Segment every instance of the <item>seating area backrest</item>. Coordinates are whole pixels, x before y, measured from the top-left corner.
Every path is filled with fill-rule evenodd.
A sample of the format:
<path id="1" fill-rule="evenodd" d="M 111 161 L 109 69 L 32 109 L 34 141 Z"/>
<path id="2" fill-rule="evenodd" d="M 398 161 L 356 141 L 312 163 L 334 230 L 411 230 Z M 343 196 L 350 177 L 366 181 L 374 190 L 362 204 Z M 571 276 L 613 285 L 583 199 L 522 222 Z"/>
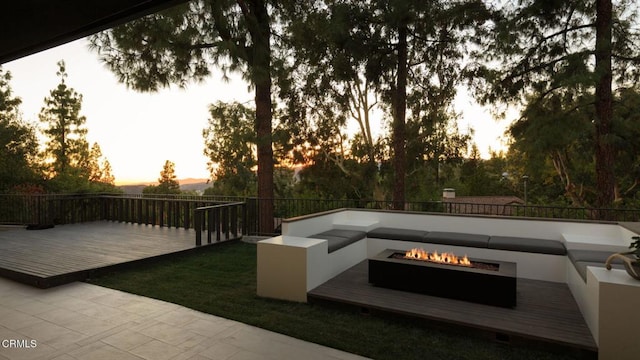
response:
<path id="1" fill-rule="evenodd" d="M 456 232 L 429 231 L 384 227 L 379 227 L 368 232 L 352 230 L 334 229 L 309 236 L 311 238 L 324 239 L 328 241 L 328 249 L 330 253 L 367 237 L 372 238 L 427 243 L 491 249 L 558 255 L 566 255 L 567 251 L 562 241 L 543 239 L 502 236 L 492 236 L 481 234 L 460 233 Z"/>
<path id="2" fill-rule="evenodd" d="M 425 242 L 425 236 L 429 233 L 426 231 L 407 229 L 392 228 L 384 227 L 380 227 L 368 232 L 366 237 L 373 238 L 395 240 L 418 242 Z"/>
<path id="3" fill-rule="evenodd" d="M 371 238 L 397 240 L 449 245 L 515 251 L 537 253 L 555 255 L 566 255 L 567 251 L 562 241 L 543 239 L 502 236 L 492 236 L 481 234 L 460 233 L 456 232 L 428 231 L 382 227 L 368 232 L 366 237 Z"/>
<path id="4" fill-rule="evenodd" d="M 516 251 L 547 254 L 558 255 L 567 255 L 567 250 L 563 243 L 559 241 L 551 240 L 528 238 L 515 237 L 497 236 L 491 236 L 488 246 L 491 249 L 495 249 Z"/>
<path id="5" fill-rule="evenodd" d="M 424 242 L 438 244 L 472 247 L 484 248 L 488 247 L 489 237 L 488 235 L 472 234 L 452 232 L 429 232 L 425 238 Z"/>

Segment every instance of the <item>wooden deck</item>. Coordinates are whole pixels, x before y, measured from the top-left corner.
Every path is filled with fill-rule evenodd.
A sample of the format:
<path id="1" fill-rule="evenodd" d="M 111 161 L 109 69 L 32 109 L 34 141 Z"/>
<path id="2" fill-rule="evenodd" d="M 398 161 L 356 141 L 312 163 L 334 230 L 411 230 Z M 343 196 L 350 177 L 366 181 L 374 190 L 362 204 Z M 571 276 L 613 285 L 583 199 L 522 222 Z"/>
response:
<path id="1" fill-rule="evenodd" d="M 558 283 L 524 279 L 518 279 L 517 290 L 517 307 L 510 309 L 399 291 L 372 286 L 368 282 L 368 262 L 364 261 L 307 293 L 310 301 L 329 301 L 389 313 L 393 313 L 493 332 L 500 338 L 518 338 L 544 342 L 581 349 L 590 352 L 597 352 L 597 346 L 567 285 Z"/>
<path id="2" fill-rule="evenodd" d="M 0 231 L 0 276 L 9 278 L 32 285 L 44 288 L 86 279 L 97 272 L 114 268 L 118 266 L 125 266 L 195 249 L 195 233 L 193 229 L 170 228 L 164 227 L 104 221 L 58 226 L 50 229 L 40 230 L 11 229 Z"/>

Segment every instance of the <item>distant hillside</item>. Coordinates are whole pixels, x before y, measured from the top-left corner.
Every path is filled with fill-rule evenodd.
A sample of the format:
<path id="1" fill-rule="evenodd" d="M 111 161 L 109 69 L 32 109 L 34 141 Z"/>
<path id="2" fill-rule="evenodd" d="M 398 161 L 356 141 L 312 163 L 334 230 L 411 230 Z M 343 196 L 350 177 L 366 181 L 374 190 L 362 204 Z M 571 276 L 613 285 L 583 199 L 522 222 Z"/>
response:
<path id="1" fill-rule="evenodd" d="M 139 185 L 122 185 L 118 187 L 126 194 L 142 194 L 142 192 L 143 188 L 148 185 L 141 184 Z"/>
<path id="2" fill-rule="evenodd" d="M 186 183 L 183 184 L 181 180 L 179 183 L 180 183 L 180 189 L 183 191 L 195 191 L 199 193 L 203 193 L 205 189 L 206 189 L 211 186 L 211 184 L 206 182 L 206 179 L 205 181 Z"/>
<path id="3" fill-rule="evenodd" d="M 186 179 L 177 179 L 180 185 L 180 189 L 184 191 L 195 191 L 201 193 L 211 185 L 207 183 L 208 179 L 202 179 L 188 178 Z M 155 183 L 140 184 L 124 185 L 119 186 L 120 190 L 121 188 L 125 194 L 141 194 L 144 188 L 149 185 L 156 185 L 159 183 L 155 182 Z"/>
<path id="4" fill-rule="evenodd" d="M 198 184 L 205 183 L 209 180 L 208 179 L 198 178 L 186 178 L 184 179 L 179 179 L 178 181 L 182 187 L 182 185 Z"/>

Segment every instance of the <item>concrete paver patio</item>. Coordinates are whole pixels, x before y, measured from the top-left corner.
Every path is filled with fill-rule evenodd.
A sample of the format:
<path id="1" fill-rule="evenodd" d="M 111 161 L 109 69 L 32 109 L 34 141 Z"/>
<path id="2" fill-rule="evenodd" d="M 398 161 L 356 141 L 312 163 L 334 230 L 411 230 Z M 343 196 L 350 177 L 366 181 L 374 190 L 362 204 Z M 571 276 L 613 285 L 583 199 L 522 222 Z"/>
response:
<path id="1" fill-rule="evenodd" d="M 362 357 L 286 336 L 237 322 L 192 310 L 178 305 L 97 286 L 78 282 L 43 290 L 0 278 L 0 360 L 15 359 L 49 359 L 62 360 L 85 359 L 97 360 L 104 359 L 147 359 L 151 360 L 180 359 L 235 359 L 362 359 Z"/>

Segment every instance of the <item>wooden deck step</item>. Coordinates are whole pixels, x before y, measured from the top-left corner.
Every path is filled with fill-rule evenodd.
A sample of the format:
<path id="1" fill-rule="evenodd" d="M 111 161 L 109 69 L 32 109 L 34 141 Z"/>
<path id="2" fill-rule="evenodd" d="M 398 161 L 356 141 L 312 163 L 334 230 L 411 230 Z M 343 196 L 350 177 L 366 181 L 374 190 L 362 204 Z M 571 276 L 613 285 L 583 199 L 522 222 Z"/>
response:
<path id="1" fill-rule="evenodd" d="M 567 285 L 566 284 L 518 278 L 517 287 L 517 306 L 513 308 L 504 308 L 376 287 L 368 283 L 368 262 L 365 260 L 309 292 L 308 297 L 309 301 L 326 301 L 340 303 L 385 312 L 420 318 L 493 332 L 499 334 L 572 347 L 592 352 L 597 352 L 597 346 Z M 429 281 L 422 278 L 415 281 Z"/>
<path id="2" fill-rule="evenodd" d="M 77 224 L 63 225 L 48 229 L 31 231 L 20 228 L 0 231 L 0 275 L 22 282 L 40 287 L 50 287 L 73 281 L 83 280 L 102 269 L 115 267 L 165 256 L 169 256 L 183 252 L 195 250 L 195 231 L 191 229 L 170 228 L 148 225 L 102 221 Z"/>

